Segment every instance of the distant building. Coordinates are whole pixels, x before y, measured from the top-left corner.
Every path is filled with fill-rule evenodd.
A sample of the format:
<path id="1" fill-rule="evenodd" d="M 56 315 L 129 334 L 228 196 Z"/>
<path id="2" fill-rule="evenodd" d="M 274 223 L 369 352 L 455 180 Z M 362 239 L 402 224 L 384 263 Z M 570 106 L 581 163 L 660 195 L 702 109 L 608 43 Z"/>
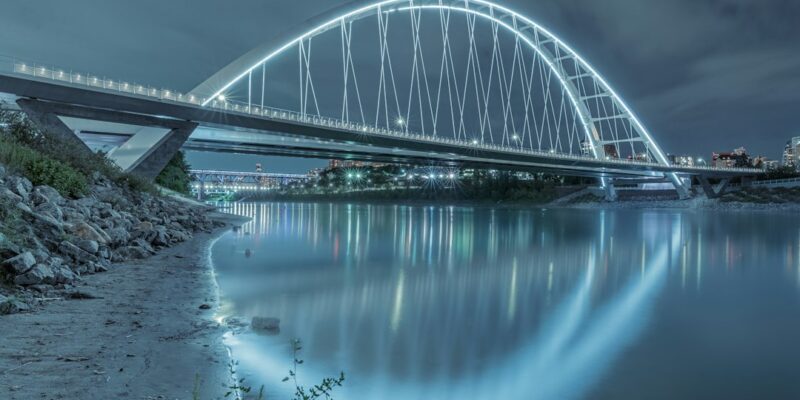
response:
<path id="1" fill-rule="evenodd" d="M 751 160 L 744 147 L 740 147 L 732 152 L 712 153 L 712 161 L 711 166 L 715 168 L 723 168 L 746 167 L 752 166 Z"/>
<path id="2" fill-rule="evenodd" d="M 783 156 L 783 165 L 786 166 L 796 167 L 794 168 L 800 167 L 800 163 L 798 163 L 798 158 L 800 158 L 800 137 L 795 137 L 787 141 L 784 149 Z"/>
<path id="3" fill-rule="evenodd" d="M 770 160 L 765 157 L 760 156 L 753 159 L 752 165 L 756 168 L 760 168 L 766 171 L 774 170 L 779 168 L 783 164 L 778 160 Z"/>
<path id="4" fill-rule="evenodd" d="M 262 165 L 261 163 L 257 163 L 256 166 L 256 172 L 258 173 L 262 173 L 263 171 Z"/>
<path id="5" fill-rule="evenodd" d="M 333 159 L 329 161 L 328 169 L 347 168 L 356 168 L 363 167 L 365 163 L 361 161 Z"/>
<path id="6" fill-rule="evenodd" d="M 681 166 L 691 167 L 695 166 L 695 161 L 694 157 L 690 156 L 682 155 L 668 155 L 667 157 L 669 161 L 672 165 Z"/>

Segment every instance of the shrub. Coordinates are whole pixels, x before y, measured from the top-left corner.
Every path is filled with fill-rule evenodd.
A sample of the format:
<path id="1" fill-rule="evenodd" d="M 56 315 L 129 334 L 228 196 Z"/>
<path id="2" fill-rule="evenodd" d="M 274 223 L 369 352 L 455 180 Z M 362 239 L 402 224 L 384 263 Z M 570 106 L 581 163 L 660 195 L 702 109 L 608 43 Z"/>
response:
<path id="1" fill-rule="evenodd" d="M 88 186 L 85 176 L 80 172 L 65 163 L 50 157 L 38 151 L 4 137 L 0 137 L 0 162 L 6 164 L 9 168 L 22 174 L 30 180 L 34 185 L 47 185 L 52 187 L 64 196 L 76 198 L 85 195 L 88 191 Z"/>
<path id="2" fill-rule="evenodd" d="M 179 151 L 170 161 L 168 164 L 156 179 L 156 183 L 166 188 L 182 194 L 189 194 L 190 190 L 190 185 L 191 179 L 189 174 L 190 166 L 186 161 L 183 152 Z"/>
<path id="3" fill-rule="evenodd" d="M 91 153 L 78 144 L 64 141 L 42 133 L 33 123 L 22 114 L 8 111 L 0 111 L 0 123 L 5 126 L 3 130 L 5 142 L 36 152 L 48 159 L 70 167 L 72 171 L 77 171 L 83 180 L 83 188 L 80 193 L 86 193 L 86 177 L 90 177 L 97 173 L 109 179 L 118 185 L 135 191 L 157 193 L 154 185 L 146 180 L 124 172 L 111 160 L 103 153 Z M 53 165 L 40 165 L 37 169 L 43 171 L 52 169 Z M 21 171 L 33 182 L 39 184 L 31 177 L 27 175 L 27 171 Z M 55 188 L 64 194 L 60 188 L 50 183 L 45 183 Z M 62 184 L 73 184 L 68 180 Z"/>

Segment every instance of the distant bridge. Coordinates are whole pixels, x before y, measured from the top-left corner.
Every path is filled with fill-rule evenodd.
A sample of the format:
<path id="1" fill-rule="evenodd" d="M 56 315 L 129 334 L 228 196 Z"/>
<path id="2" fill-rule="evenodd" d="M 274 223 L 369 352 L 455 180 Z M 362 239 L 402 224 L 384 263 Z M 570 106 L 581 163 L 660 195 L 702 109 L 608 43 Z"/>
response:
<path id="1" fill-rule="evenodd" d="M 153 178 L 178 149 L 361 160 L 536 171 L 598 178 L 608 197 L 615 198 L 615 179 L 669 181 L 681 197 L 689 197 L 690 177 L 700 177 L 705 190 L 711 187 L 707 178 L 729 179 L 760 174 L 761 170 L 673 166 L 633 111 L 588 62 L 551 32 L 525 16 L 500 5 L 485 0 L 388 0 L 371 3 L 348 4 L 318 17 L 240 57 L 187 94 L 8 59 L 0 79 L 0 97 L 17 105 L 50 133 L 76 142 L 76 131 L 83 139 L 116 137 L 120 142 L 109 155 L 126 170 Z"/>

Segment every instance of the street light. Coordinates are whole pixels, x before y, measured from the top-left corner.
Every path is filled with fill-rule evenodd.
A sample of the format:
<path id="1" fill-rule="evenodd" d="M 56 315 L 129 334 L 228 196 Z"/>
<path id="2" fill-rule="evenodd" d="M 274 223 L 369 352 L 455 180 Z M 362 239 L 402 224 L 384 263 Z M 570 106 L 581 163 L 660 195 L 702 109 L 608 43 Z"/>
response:
<path id="1" fill-rule="evenodd" d="M 404 127 L 406 122 L 404 118 L 402 117 L 398 117 L 395 122 L 399 127 Z"/>

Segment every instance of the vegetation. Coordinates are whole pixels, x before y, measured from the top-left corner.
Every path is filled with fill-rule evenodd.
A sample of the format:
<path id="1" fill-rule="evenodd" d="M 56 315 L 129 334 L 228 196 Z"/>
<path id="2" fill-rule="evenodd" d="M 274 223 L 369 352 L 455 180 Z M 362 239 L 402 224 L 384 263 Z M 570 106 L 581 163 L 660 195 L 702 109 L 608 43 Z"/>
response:
<path id="1" fill-rule="evenodd" d="M 438 168 L 407 170 L 400 166 L 383 166 L 346 169 L 342 168 L 327 169 L 321 173 L 317 184 L 289 186 L 278 191 L 262 193 L 255 196 L 271 199 L 322 201 L 326 200 L 389 201 L 401 201 L 405 200 L 424 201 L 472 202 L 498 202 L 543 204 L 551 201 L 558 197 L 558 186 L 588 183 L 578 178 L 572 179 L 546 174 L 519 175 L 515 173 L 489 170 L 474 170 L 445 172 Z"/>
<path id="2" fill-rule="evenodd" d="M 298 379 L 298 372 L 299 366 L 305 362 L 299 358 L 299 354 L 302 349 L 302 345 L 300 339 L 293 339 L 291 342 L 293 354 L 293 365 L 282 382 L 291 382 L 294 386 L 295 391 L 291 400 L 316 400 L 320 399 L 333 400 L 332 393 L 336 387 L 341 387 L 345 380 L 344 372 L 340 372 L 339 378 L 324 378 L 320 383 L 307 388 L 301 385 Z M 244 378 L 240 378 L 232 385 L 227 385 L 229 391 L 223 396 L 227 398 L 235 395 L 237 399 L 243 398 L 240 396 L 252 393 L 252 387 L 246 386 Z M 200 387 L 200 380 L 199 375 L 196 375 L 192 392 L 192 400 L 201 400 Z M 239 363 L 234 361 L 229 364 L 229 372 L 231 376 L 236 377 L 236 372 L 235 368 Z M 264 400 L 264 387 L 262 384 L 255 398 L 258 400 Z"/>
<path id="3" fill-rule="evenodd" d="M 768 170 L 765 174 L 760 175 L 757 179 L 761 181 L 766 180 L 775 180 L 788 179 L 800 177 L 800 174 L 794 166 L 782 166 L 777 168 Z"/>
<path id="4" fill-rule="evenodd" d="M 14 141 L 4 136 L 0 136 L 0 162 L 13 171 L 18 172 L 26 177 L 35 185 L 49 185 L 66 197 L 78 198 L 86 194 L 88 190 L 87 180 L 83 174 L 68 164 L 48 156 L 41 152 Z"/>
<path id="5" fill-rule="evenodd" d="M 9 147 L 9 160 L 0 159 L 12 169 L 16 169 L 35 184 L 46 184 L 53 187 L 65 196 L 80 197 L 88 192 L 88 180 L 100 175 L 109 179 L 118 185 L 136 191 L 156 193 L 155 186 L 146 180 L 124 172 L 103 153 L 90 153 L 79 144 L 60 140 L 50 135 L 46 135 L 21 113 L 0 110 L 0 126 L 4 127 L 2 131 L 3 148 Z"/>
<path id="6" fill-rule="evenodd" d="M 183 152 L 179 151 L 170 161 L 168 164 L 155 180 L 157 184 L 166 188 L 182 194 L 188 195 L 190 192 L 190 185 L 191 179 L 189 173 L 190 167 L 186 160 Z"/>
<path id="7" fill-rule="evenodd" d="M 719 201 L 728 203 L 735 202 L 763 204 L 773 204 L 796 203 L 800 203 L 800 188 L 776 188 L 772 189 L 762 188 L 746 188 L 741 190 L 728 192 L 721 197 Z"/>

